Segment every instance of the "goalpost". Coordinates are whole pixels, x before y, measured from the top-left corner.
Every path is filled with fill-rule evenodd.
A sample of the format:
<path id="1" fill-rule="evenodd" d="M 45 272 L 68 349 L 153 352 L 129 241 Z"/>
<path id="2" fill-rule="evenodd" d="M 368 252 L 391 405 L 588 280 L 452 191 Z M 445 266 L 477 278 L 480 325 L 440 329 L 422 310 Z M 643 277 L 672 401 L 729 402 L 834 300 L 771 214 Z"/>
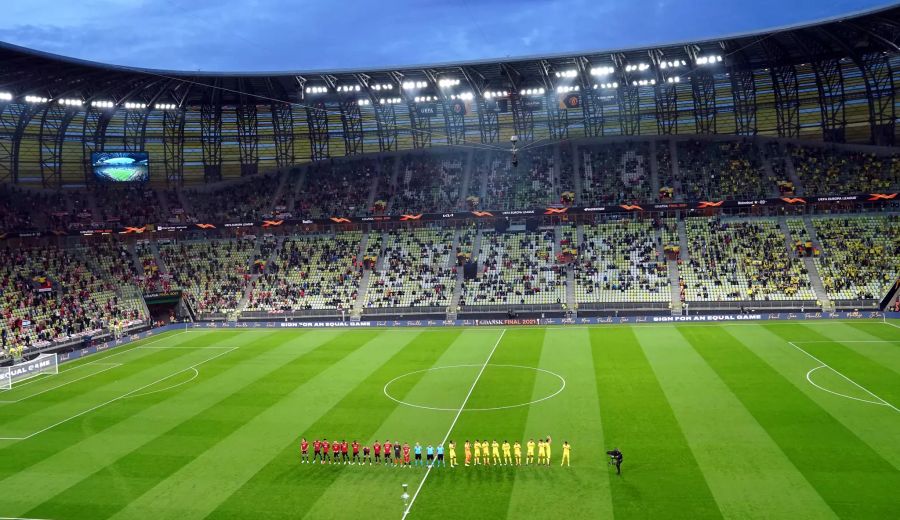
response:
<path id="1" fill-rule="evenodd" d="M 42 354 L 31 360 L 4 367 L 0 367 L 0 389 L 10 390 L 14 383 L 18 382 L 38 376 L 42 374 L 58 374 L 58 363 L 57 354 L 52 353 L 48 354 Z"/>

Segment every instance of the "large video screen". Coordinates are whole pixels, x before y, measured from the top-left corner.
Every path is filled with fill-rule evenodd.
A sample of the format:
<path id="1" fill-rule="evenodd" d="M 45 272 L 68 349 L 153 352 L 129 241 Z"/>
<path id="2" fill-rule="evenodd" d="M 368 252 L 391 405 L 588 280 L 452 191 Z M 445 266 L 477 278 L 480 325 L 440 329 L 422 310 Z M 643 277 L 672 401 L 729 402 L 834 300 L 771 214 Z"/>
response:
<path id="1" fill-rule="evenodd" d="M 94 174 L 97 180 L 103 182 L 126 183 L 134 183 L 147 182 L 149 178 L 149 156 L 147 152 L 92 152 L 91 157 Z"/>

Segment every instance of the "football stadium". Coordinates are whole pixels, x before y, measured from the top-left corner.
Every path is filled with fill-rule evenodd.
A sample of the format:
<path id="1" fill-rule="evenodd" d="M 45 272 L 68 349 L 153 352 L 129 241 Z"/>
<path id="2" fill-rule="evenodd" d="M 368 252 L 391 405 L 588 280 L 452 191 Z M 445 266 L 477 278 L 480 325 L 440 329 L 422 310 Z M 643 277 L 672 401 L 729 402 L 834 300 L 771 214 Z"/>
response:
<path id="1" fill-rule="evenodd" d="M 900 518 L 900 5 L 780 28 L 657 46 L 388 68 L 226 73 L 125 67 L 0 42 L 0 519 L 447 519 Z"/>

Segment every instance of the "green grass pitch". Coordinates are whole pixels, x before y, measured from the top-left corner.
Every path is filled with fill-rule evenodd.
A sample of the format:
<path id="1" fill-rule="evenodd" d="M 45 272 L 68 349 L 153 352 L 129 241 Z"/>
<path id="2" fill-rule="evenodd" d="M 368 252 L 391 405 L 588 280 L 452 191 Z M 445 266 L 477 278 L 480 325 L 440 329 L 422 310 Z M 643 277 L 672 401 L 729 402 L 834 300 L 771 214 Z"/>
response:
<path id="1" fill-rule="evenodd" d="M 535 328 L 335 329 L 297 330 L 196 330 L 169 333 L 61 366 L 60 374 L 26 381 L 0 394 L 0 517 L 55 519 L 164 519 L 335 518 L 398 519 L 403 516 L 402 483 L 414 495 L 427 472 L 421 468 L 300 465 L 298 444 L 300 437 L 437 443 L 447 435 L 461 446 L 466 439 L 517 440 L 553 436 L 552 467 L 465 467 L 432 469 L 417 495 L 407 518 L 519 519 L 900 518 L 900 344 L 900 327 L 878 320 Z M 604 451 L 616 446 L 626 454 L 621 477 L 607 466 Z M 571 468 L 560 468 L 561 443 L 572 443 Z"/>

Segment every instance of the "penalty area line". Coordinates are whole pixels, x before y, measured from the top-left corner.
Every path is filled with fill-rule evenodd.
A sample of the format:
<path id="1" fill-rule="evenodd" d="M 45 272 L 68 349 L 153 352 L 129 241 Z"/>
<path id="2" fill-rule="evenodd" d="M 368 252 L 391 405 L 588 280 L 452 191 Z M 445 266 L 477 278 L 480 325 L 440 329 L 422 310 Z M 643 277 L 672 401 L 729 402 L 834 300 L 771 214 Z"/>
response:
<path id="1" fill-rule="evenodd" d="M 212 357 L 170 374 L 103 403 L 97 405 L 53 424 L 24 437 L 0 437 L 0 440 L 26 440 L 93 411 L 113 403 L 117 401 L 122 400 L 142 391 L 156 384 L 167 380 L 181 373 L 193 370 L 196 372 L 196 367 L 212 361 L 220 357 L 239 349 L 239 347 L 233 347 L 232 349 L 220 353 Z"/>
<path id="2" fill-rule="evenodd" d="M 482 365 L 466 396 L 458 410 L 450 426 L 441 443 L 441 445 L 446 443 L 473 392 L 485 369 L 488 365 L 493 355 L 505 334 L 506 329 L 502 329 L 501 333 L 494 345 L 487 358 Z M 429 465 L 415 492 L 412 497 L 409 504 L 403 513 L 402 518 L 405 520 L 411 509 L 417 497 L 424 485 L 434 465 Z"/>
<path id="3" fill-rule="evenodd" d="M 817 362 L 821 365 L 807 372 L 807 380 L 812 384 L 818 388 L 828 391 L 810 380 L 810 373 L 821 368 L 827 368 L 838 375 L 878 400 L 881 403 L 859 399 L 829 391 L 834 394 L 865 402 L 869 402 L 875 404 L 880 404 L 889 407 L 900 414 L 900 409 L 872 392 L 842 373 L 800 347 L 793 342 L 788 341 L 788 344 L 803 353 Z"/>

